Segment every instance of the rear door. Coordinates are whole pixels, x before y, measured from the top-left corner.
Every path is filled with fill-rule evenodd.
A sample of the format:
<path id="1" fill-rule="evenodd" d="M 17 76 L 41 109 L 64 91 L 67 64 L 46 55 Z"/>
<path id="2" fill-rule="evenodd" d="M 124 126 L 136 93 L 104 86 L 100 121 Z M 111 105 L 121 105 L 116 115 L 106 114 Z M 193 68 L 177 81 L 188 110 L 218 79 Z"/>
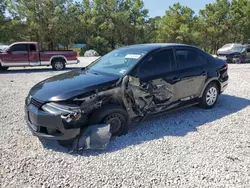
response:
<path id="1" fill-rule="evenodd" d="M 176 97 L 176 89 L 174 80 L 175 76 L 176 62 L 175 62 L 173 49 L 163 49 L 156 52 L 151 55 L 140 64 L 135 71 L 135 75 L 130 77 L 129 81 L 128 88 L 132 94 L 135 105 L 138 113 L 144 116 L 150 115 L 167 110 L 172 106 L 173 107 L 177 105 L 176 102 L 178 100 Z"/>
<path id="2" fill-rule="evenodd" d="M 29 49 L 29 64 L 32 66 L 37 66 L 41 65 L 39 57 L 39 49 L 37 49 L 35 44 L 30 44 L 28 45 Z"/>
<path id="3" fill-rule="evenodd" d="M 6 65 L 11 66 L 28 66 L 29 64 L 29 57 L 28 48 L 28 44 L 14 44 L 9 48 L 7 53 L 8 53 L 5 60 Z"/>
<path id="4" fill-rule="evenodd" d="M 207 65 L 208 61 L 203 53 L 197 49 L 185 47 L 175 48 L 175 55 L 178 67 L 178 71 L 176 73 L 176 87 L 178 91 L 178 98 L 182 101 L 187 101 L 194 98 L 197 98 L 200 94 L 204 86 L 205 82 L 207 78 L 208 70 Z"/>

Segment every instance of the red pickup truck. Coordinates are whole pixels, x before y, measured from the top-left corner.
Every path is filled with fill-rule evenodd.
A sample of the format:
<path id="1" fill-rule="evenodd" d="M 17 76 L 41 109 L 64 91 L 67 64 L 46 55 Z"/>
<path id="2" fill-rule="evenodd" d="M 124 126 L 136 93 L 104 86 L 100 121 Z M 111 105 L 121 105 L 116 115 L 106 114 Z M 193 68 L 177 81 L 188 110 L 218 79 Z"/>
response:
<path id="1" fill-rule="evenodd" d="M 18 43 L 14 43 L 1 52 L 0 53 L 0 70 L 6 70 L 10 67 L 16 67 L 37 66 L 49 66 L 51 65 L 54 70 L 61 70 L 65 69 L 66 65 L 79 63 L 79 60 L 77 58 L 77 53 L 73 51 L 40 51 L 40 47 L 38 43 L 36 42 L 16 42 Z"/>

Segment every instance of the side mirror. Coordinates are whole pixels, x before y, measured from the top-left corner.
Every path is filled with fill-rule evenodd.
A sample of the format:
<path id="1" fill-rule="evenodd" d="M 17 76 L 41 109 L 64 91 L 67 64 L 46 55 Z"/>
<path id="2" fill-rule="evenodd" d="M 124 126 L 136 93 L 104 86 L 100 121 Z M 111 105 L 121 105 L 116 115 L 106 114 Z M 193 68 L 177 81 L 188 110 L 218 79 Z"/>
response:
<path id="1" fill-rule="evenodd" d="M 5 51 L 9 54 L 13 53 L 9 50 Z"/>

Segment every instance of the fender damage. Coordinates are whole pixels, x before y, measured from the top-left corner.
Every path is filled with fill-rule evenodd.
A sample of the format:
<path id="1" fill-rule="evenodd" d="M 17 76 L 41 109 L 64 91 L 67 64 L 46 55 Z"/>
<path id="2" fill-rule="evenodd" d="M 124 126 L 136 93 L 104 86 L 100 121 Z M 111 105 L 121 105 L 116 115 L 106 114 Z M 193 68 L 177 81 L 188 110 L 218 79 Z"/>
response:
<path id="1" fill-rule="evenodd" d="M 173 89 L 171 85 L 161 79 L 148 83 L 141 83 L 139 79 L 129 76 L 125 76 L 124 78 L 119 80 L 115 85 L 111 86 L 108 90 L 102 91 L 96 91 L 89 96 L 81 97 L 77 97 L 73 99 L 73 100 L 81 103 L 79 112 L 82 112 L 77 115 L 79 119 L 82 116 L 87 116 L 97 109 L 110 102 L 114 102 L 118 103 L 124 107 L 127 111 L 131 121 L 137 121 L 142 119 L 149 114 L 153 112 L 154 113 L 160 112 L 166 110 L 166 105 L 173 96 Z M 86 149 L 90 150 L 105 149 L 109 142 L 111 137 L 110 129 L 110 125 L 106 124 L 101 124 L 99 125 L 89 125 L 87 128 L 82 130 L 80 135 L 74 141 L 72 148 L 72 150 L 82 150 Z M 68 119 L 68 122 L 72 121 L 74 119 Z"/>

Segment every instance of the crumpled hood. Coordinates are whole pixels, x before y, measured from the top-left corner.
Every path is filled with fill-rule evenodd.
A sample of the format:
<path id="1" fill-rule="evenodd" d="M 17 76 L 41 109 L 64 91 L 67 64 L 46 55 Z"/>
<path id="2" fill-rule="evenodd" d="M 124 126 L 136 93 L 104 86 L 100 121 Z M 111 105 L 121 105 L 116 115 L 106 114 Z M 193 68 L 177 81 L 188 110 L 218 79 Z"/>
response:
<path id="1" fill-rule="evenodd" d="M 114 76 L 103 74 L 95 73 L 79 69 L 72 71 L 66 73 L 55 76 L 45 80 L 37 84 L 31 89 L 29 94 L 33 97 L 39 100 L 44 102 L 51 101 L 63 101 L 71 98 L 85 93 L 91 91 L 98 89 L 102 89 L 109 86 L 117 81 L 119 78 L 118 76 Z"/>

